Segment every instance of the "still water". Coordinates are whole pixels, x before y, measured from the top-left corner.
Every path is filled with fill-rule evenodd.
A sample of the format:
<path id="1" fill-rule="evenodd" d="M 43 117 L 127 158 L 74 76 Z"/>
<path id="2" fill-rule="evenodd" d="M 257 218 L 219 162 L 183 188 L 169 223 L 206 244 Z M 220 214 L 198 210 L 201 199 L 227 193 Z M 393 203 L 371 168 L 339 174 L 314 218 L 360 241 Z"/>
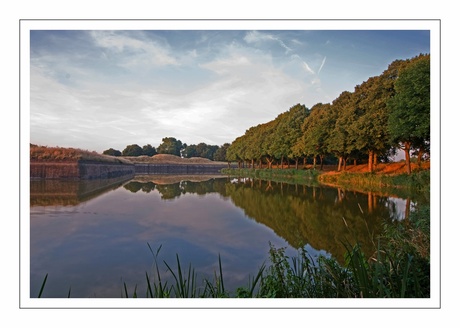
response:
<path id="1" fill-rule="evenodd" d="M 264 262 L 268 263 L 269 245 L 286 248 L 286 255 L 296 255 L 298 247 L 305 247 L 314 258 L 319 255 L 332 256 L 342 262 L 344 252 L 343 241 L 360 242 L 365 252 L 371 252 L 373 245 L 382 229 L 382 224 L 404 219 L 411 206 L 411 200 L 392 197 L 386 197 L 347 191 L 336 188 L 287 184 L 267 181 L 214 176 L 187 177 L 179 176 L 137 176 L 130 181 L 102 180 L 81 182 L 67 181 L 31 181 L 30 254 L 30 297 L 37 297 L 44 277 L 48 274 L 45 290 L 41 297 L 67 297 L 68 293 L 74 298 L 110 298 L 123 297 L 125 283 L 131 296 L 136 288 L 138 297 L 145 297 L 147 288 L 145 275 L 153 276 L 153 256 L 151 250 L 155 251 L 161 247 L 158 257 L 162 278 L 171 277 L 163 261 L 176 269 L 176 253 L 184 270 L 191 263 L 200 281 L 205 277 L 212 280 L 215 272 L 220 272 L 218 259 L 220 254 L 226 290 L 234 291 L 239 287 L 248 285 L 249 276 L 253 277 Z"/>

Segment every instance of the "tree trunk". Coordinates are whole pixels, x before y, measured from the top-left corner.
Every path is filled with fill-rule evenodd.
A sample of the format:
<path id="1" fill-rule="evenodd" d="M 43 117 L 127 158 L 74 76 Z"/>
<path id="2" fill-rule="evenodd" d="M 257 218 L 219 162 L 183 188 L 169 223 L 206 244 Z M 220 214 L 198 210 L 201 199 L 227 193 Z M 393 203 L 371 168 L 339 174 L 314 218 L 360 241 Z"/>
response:
<path id="1" fill-rule="evenodd" d="M 347 157 L 343 157 L 342 161 L 343 159 L 343 171 L 346 171 L 347 161 Z"/>
<path id="2" fill-rule="evenodd" d="M 316 169 L 316 154 L 313 158 L 313 169 Z"/>
<path id="3" fill-rule="evenodd" d="M 273 159 L 268 158 L 266 159 L 268 164 L 268 169 L 271 169 L 272 167 Z"/>
<path id="4" fill-rule="evenodd" d="M 374 155 L 374 151 L 372 150 L 370 150 L 368 156 L 369 154 L 368 159 L 368 170 L 371 174 L 373 171 L 373 167 Z"/>
<path id="5" fill-rule="evenodd" d="M 341 171 L 342 157 L 341 155 L 338 160 L 338 166 L 337 171 L 340 172 Z"/>
<path id="6" fill-rule="evenodd" d="M 424 152 L 423 148 L 420 148 L 418 153 L 417 162 L 420 169 L 422 165 L 422 159 Z"/>
<path id="7" fill-rule="evenodd" d="M 410 155 L 410 142 L 405 142 L 404 145 L 405 158 L 406 172 L 409 174 L 411 174 L 411 170 Z"/>
<path id="8" fill-rule="evenodd" d="M 323 168 L 323 161 L 324 155 L 320 155 L 320 169 L 322 172 Z"/>
<path id="9" fill-rule="evenodd" d="M 410 214 L 411 202 L 410 198 L 408 198 L 406 199 L 405 210 L 405 219 L 408 219 Z"/>
<path id="10" fill-rule="evenodd" d="M 299 166 L 299 160 L 297 157 L 295 160 L 295 169 L 298 170 Z"/>

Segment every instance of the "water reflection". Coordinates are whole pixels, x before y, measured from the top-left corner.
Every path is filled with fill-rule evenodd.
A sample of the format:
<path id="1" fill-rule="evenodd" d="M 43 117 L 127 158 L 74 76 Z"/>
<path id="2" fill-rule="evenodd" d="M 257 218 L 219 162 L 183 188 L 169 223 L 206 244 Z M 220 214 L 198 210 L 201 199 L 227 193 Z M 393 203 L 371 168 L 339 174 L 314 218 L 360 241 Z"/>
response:
<path id="1" fill-rule="evenodd" d="M 148 248 L 148 242 L 154 249 L 162 244 L 161 259 L 171 264 L 175 264 L 175 257 L 178 253 L 185 266 L 192 262 L 198 274 L 211 274 L 218 269 L 217 261 L 219 253 L 223 261 L 224 277 L 229 289 L 247 285 L 249 274 L 254 275 L 268 256 L 268 242 L 278 247 L 287 247 L 288 255 L 294 255 L 297 247 L 305 245 L 314 255 L 320 252 L 331 255 L 342 261 L 344 252 L 342 241 L 361 241 L 364 251 L 370 251 L 383 223 L 404 217 L 406 200 L 352 192 L 334 188 L 297 185 L 250 179 L 232 179 L 225 177 L 200 177 L 201 181 L 191 177 L 173 177 L 145 176 L 126 181 L 89 181 L 83 182 L 31 181 L 30 259 L 31 277 L 31 297 L 36 297 L 45 273 L 49 275 L 45 297 L 65 297 L 70 287 L 73 297 L 120 297 L 124 281 L 131 290 L 136 284 L 139 298 L 145 290 L 145 273 L 151 270 L 152 256 Z"/>
<path id="2" fill-rule="evenodd" d="M 268 227 L 285 240 L 294 248 L 302 247 L 308 244 L 319 250 L 326 250 L 342 262 L 345 250 L 342 242 L 361 243 L 364 252 L 371 253 L 377 240 L 382 231 L 383 223 L 401 219 L 409 213 L 408 208 L 401 208 L 400 203 L 410 204 L 410 199 L 404 200 L 392 197 L 381 197 L 369 192 L 368 194 L 347 191 L 340 188 L 336 188 L 300 185 L 273 182 L 247 178 L 245 179 L 214 179 L 198 183 L 187 181 L 183 181 L 172 184 L 164 185 L 147 182 L 131 181 L 123 187 L 133 192 L 141 191 L 147 193 L 155 189 L 160 193 L 162 199 L 173 199 L 188 193 L 201 195 L 213 192 L 229 198 L 238 207 L 242 209 L 248 218 Z"/>

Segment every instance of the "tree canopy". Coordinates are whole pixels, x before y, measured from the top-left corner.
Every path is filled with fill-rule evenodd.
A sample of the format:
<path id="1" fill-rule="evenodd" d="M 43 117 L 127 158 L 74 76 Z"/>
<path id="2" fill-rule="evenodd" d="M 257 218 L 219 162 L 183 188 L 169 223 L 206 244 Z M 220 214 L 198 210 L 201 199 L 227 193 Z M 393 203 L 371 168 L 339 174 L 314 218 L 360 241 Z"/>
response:
<path id="1" fill-rule="evenodd" d="M 391 140 L 395 143 L 402 144 L 405 151 L 407 172 L 411 173 L 410 158 L 410 149 L 418 148 L 420 154 L 429 148 L 430 134 L 430 58 L 428 55 L 415 58 L 401 73 L 398 79 L 395 83 L 395 88 L 396 92 L 395 96 L 388 101 L 389 112 L 388 127 Z"/>
<path id="2" fill-rule="evenodd" d="M 160 154 L 169 154 L 179 156 L 181 156 L 181 152 L 184 147 L 184 146 L 181 141 L 173 137 L 166 137 L 162 139 L 162 143 L 158 146 L 157 151 Z"/>

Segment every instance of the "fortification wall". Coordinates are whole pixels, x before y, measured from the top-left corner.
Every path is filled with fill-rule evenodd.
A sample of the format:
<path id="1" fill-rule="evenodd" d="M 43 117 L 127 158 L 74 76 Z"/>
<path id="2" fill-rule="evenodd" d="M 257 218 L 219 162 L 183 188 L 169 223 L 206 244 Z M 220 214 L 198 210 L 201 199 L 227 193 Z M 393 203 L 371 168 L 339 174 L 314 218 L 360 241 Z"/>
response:
<path id="1" fill-rule="evenodd" d="M 30 179 L 73 179 L 80 180 L 110 178 L 114 178 L 126 176 L 134 176 L 135 172 L 134 165 L 129 164 L 115 163 L 89 162 L 30 162 Z"/>

